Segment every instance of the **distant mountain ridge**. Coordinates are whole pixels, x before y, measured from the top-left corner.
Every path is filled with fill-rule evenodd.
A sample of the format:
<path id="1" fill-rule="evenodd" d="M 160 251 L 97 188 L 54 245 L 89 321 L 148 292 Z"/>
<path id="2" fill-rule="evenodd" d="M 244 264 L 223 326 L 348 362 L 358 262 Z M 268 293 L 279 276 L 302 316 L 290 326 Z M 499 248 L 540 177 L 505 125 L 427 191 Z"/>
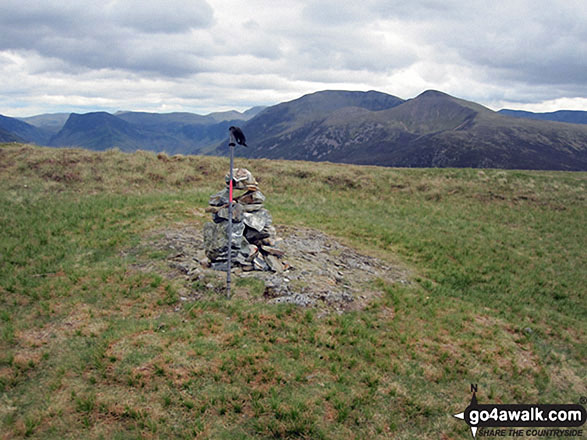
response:
<path id="1" fill-rule="evenodd" d="M 0 129 L 0 142 L 4 142 L 8 143 L 15 142 L 25 142 L 24 140 L 16 135 L 5 130 L 1 128 Z"/>
<path id="2" fill-rule="evenodd" d="M 553 112 L 537 113 L 525 111 L 506 109 L 502 109 L 498 113 L 509 116 L 521 118 L 552 121 L 579 124 L 587 124 L 587 111 L 561 110 Z"/>
<path id="3" fill-rule="evenodd" d="M 38 115 L 33 121 L 37 127 L 14 118 L 0 117 L 0 142 L 18 142 L 23 141 L 52 146 L 79 146 L 100 150 L 117 147 L 124 151 L 140 149 L 187 154 L 227 154 L 227 130 L 230 125 L 242 126 L 250 148 L 237 148 L 237 156 L 303 160 L 406 167 L 472 167 L 568 170 L 587 170 L 587 124 L 574 124 L 508 116 L 507 111 L 495 112 L 479 104 L 454 97 L 442 92 L 429 90 L 414 98 L 406 100 L 378 91 L 359 92 L 355 91 L 325 90 L 265 108 L 254 108 L 242 113 L 234 111 L 198 115 L 190 113 L 160 113 L 132 112 L 71 114 L 57 134 L 40 126 L 58 123 L 62 115 Z M 582 112 L 554 112 L 560 117 L 572 115 L 578 122 Z"/>
<path id="4" fill-rule="evenodd" d="M 554 122 L 519 119 L 502 115 L 476 103 L 459 99 L 438 91 L 427 91 L 415 98 L 405 101 L 389 95 L 385 100 L 387 104 L 370 107 L 361 105 L 368 92 L 354 92 L 353 99 L 344 100 L 348 92 L 327 91 L 305 96 L 296 100 L 270 107 L 243 125 L 243 129 L 248 137 L 250 148 L 239 148 L 236 153 L 245 157 L 305 160 L 406 167 L 471 167 L 587 170 L 587 127 L 580 125 L 562 124 Z M 215 154 L 226 154 L 227 146 L 223 144 L 216 147 Z"/>
<path id="5" fill-rule="evenodd" d="M 33 126 L 17 119 L 0 115 L 0 129 L 4 131 L 3 139 L 11 136 L 28 142 L 32 142 L 41 145 L 46 145 L 52 134 L 46 130 Z"/>
<path id="6" fill-rule="evenodd" d="M 249 109 L 241 113 L 237 111 L 233 110 L 221 112 L 213 112 L 205 116 L 212 118 L 217 122 L 230 121 L 246 121 L 250 119 L 266 108 L 265 106 L 257 106 Z"/>
<path id="7" fill-rule="evenodd" d="M 233 121 L 216 122 L 213 118 L 191 114 L 158 114 L 135 112 L 124 112 L 117 116 L 102 112 L 79 115 L 73 112 L 60 132 L 49 140 L 49 146 L 82 146 L 93 149 L 100 150 L 116 147 L 124 151 L 133 151 L 139 149 L 155 151 L 165 151 L 171 154 L 197 154 L 207 147 L 226 137 L 228 128 Z"/>
<path id="8" fill-rule="evenodd" d="M 217 122 L 214 118 L 186 112 L 162 113 L 139 112 L 131 111 L 126 111 L 124 112 L 116 112 L 114 115 L 119 118 L 131 123 L 142 126 L 157 126 L 169 124 L 209 124 Z"/>
<path id="9" fill-rule="evenodd" d="M 304 137 L 316 127 L 342 110 L 341 118 L 345 120 L 355 117 L 363 111 L 377 111 L 392 108 L 403 103 L 403 99 L 377 91 L 361 92 L 339 91 L 328 90 L 305 95 L 297 99 L 267 108 L 252 119 L 243 125 L 249 139 L 255 139 L 253 146 L 240 153 L 252 157 L 260 157 L 311 160 L 317 160 L 316 155 L 307 155 L 304 151 L 304 147 L 299 143 L 304 141 Z M 224 145 L 220 145 L 214 152 L 224 154 L 228 148 Z"/>
<path id="10" fill-rule="evenodd" d="M 113 115 L 106 112 L 94 112 L 83 114 L 67 113 L 39 115 L 18 120 L 14 118 L 6 118 L 5 125 L 11 128 L 1 135 L 0 140 L 13 142 L 17 140 L 33 142 L 41 145 L 58 146 L 81 146 L 92 149 L 101 150 L 116 147 L 124 151 L 132 151 L 142 149 L 172 153 L 196 154 L 215 144 L 226 136 L 228 128 L 231 124 L 242 123 L 264 109 L 264 107 L 255 107 L 241 113 L 237 111 L 219 112 L 202 115 L 184 112 L 168 113 L 157 113 L 121 111 Z M 11 130 L 15 124 L 22 128 L 17 132 L 25 135 L 14 137 Z M 40 130 L 44 136 L 31 136 L 27 131 L 35 134 Z M 29 120 L 31 124 L 24 123 Z"/>
<path id="11" fill-rule="evenodd" d="M 82 145 L 87 148 L 99 150 L 105 149 L 115 145 L 124 151 L 133 151 L 140 148 L 145 142 L 149 141 L 148 137 L 134 126 L 120 118 L 105 112 L 92 112 L 94 113 L 80 114 L 72 113 L 67 120 L 63 128 L 54 136 L 50 140 L 49 145 L 54 146 L 71 146 Z"/>
<path id="12" fill-rule="evenodd" d="M 29 117 L 19 118 L 18 119 L 29 124 L 41 129 L 43 129 L 49 132 L 53 135 L 59 132 L 69 117 L 70 113 L 54 113 L 52 114 L 43 114 Z"/>
<path id="13" fill-rule="evenodd" d="M 43 114 L 25 118 L 5 118 L 0 121 L 0 142 L 32 142 L 40 145 L 57 146 L 82 146 L 86 148 L 101 150 L 117 147 L 124 151 L 133 151 L 137 149 L 143 149 L 173 153 L 196 154 L 215 144 L 226 136 L 229 125 L 243 122 L 253 117 L 266 107 L 254 107 L 243 112 L 234 111 L 218 112 L 202 115 L 187 112 L 159 113 L 120 111 L 113 115 L 106 112 L 93 112 L 82 114 L 70 113 Z"/>

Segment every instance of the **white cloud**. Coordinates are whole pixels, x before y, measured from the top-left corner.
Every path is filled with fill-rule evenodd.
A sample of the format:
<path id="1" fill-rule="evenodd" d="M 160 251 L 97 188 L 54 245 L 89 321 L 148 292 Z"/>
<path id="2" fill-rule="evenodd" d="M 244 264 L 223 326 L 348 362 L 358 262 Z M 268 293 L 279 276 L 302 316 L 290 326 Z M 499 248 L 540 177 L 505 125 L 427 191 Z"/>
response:
<path id="1" fill-rule="evenodd" d="M 302 0 L 282 2 L 263 0 L 112 0 L 101 3 L 86 0 L 73 2 L 52 0 L 3 0 L 0 4 L 0 34 L 10 36 L 0 40 L 0 114 L 23 115 L 73 107 L 78 111 L 102 109 L 162 109 L 204 112 L 278 102 L 321 89 L 381 90 L 407 99 L 432 88 L 491 106 L 530 106 L 548 108 L 554 104 L 583 105 L 587 96 L 587 12 L 580 0 L 496 0 L 490 3 L 459 0 L 361 0 Z"/>

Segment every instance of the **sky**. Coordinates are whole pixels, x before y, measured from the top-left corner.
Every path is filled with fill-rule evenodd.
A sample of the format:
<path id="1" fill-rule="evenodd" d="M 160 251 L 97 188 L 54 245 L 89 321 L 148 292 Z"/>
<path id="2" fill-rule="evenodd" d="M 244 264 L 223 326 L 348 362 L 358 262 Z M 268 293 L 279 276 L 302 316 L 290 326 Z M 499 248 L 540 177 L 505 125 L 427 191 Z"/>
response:
<path id="1" fill-rule="evenodd" d="M 0 0 L 0 114 L 19 117 L 44 113 L 130 110 L 156 112 L 186 111 L 203 114 L 234 109 L 241 111 L 257 105 L 272 105 L 321 90 L 378 90 L 407 100 L 431 88 L 479 103 L 492 109 L 511 108 L 540 112 L 562 109 L 587 110 L 587 4 L 585 0 L 289 0 L 37 0 Z"/>

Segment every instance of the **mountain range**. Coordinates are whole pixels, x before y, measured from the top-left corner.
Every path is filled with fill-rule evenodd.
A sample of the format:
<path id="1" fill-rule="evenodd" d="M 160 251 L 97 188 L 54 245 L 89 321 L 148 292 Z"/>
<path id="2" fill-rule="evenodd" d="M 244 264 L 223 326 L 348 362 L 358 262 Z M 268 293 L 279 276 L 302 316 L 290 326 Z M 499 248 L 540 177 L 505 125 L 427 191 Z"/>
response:
<path id="1" fill-rule="evenodd" d="M 495 112 L 478 104 L 453 97 L 439 91 L 427 91 L 413 99 L 404 100 L 377 92 L 349 92 L 326 91 L 304 96 L 299 99 L 268 108 L 243 125 L 243 131 L 253 140 L 250 148 L 237 150 L 237 154 L 248 157 L 309 160 L 374 165 L 413 167 L 474 167 L 572 170 L 587 170 L 587 129 L 585 125 L 515 118 Z M 215 154 L 226 154 L 227 144 L 219 144 L 215 150 Z"/>
<path id="2" fill-rule="evenodd" d="M 225 137 L 230 124 L 241 123 L 251 118 L 264 109 L 264 107 L 254 107 L 242 113 L 237 111 L 218 112 L 205 115 L 178 112 L 165 114 L 127 111 L 120 111 L 114 114 L 103 112 L 93 112 L 84 114 L 68 113 L 47 114 L 19 119 L 3 117 L 0 122 L 0 136 L 0 142 L 27 141 L 42 145 L 59 147 L 78 146 L 96 150 L 104 150 L 115 147 L 125 151 L 133 151 L 140 149 L 172 153 L 195 154 L 204 152 L 206 148 L 215 144 Z"/>
<path id="3" fill-rule="evenodd" d="M 495 112 L 479 104 L 454 97 L 438 91 L 427 91 L 412 99 L 406 100 L 377 91 L 361 92 L 329 90 L 305 95 L 297 99 L 265 108 L 254 108 L 242 113 L 233 111 L 201 115 L 190 113 L 155 113 L 133 112 L 40 115 L 22 120 L 0 116 L 0 142 L 27 142 L 52 146 L 79 146 L 99 150 L 117 147 L 124 151 L 140 149 L 188 154 L 227 154 L 227 130 L 230 125 L 239 125 L 246 134 L 249 148 L 237 148 L 236 154 L 242 156 L 408 167 L 472 167 L 571 170 L 587 170 L 587 112 L 563 111 L 543 114 L 506 110 Z"/>
<path id="4" fill-rule="evenodd" d="M 36 127 L 21 120 L 0 115 L 0 140 L 7 142 L 29 142 L 41 145 L 47 145 L 52 135 L 50 131 L 42 128 Z"/>
<path id="5" fill-rule="evenodd" d="M 503 109 L 498 112 L 504 115 L 521 118 L 562 122 L 581 124 L 587 124 L 587 111 L 562 110 L 552 112 L 540 113 L 536 113 L 525 111 L 507 109 Z"/>

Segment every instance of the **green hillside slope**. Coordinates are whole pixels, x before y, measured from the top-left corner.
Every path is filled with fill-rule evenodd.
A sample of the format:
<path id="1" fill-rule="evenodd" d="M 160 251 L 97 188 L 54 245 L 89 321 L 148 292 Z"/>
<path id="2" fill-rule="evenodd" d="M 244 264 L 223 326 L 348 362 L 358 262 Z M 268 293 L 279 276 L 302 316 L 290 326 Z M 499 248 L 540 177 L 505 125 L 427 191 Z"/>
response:
<path id="1" fill-rule="evenodd" d="M 303 162 L 237 159 L 236 166 L 248 167 L 259 181 L 275 224 L 289 229 L 314 228 L 361 253 L 385 262 L 405 275 L 401 280 L 384 275 L 366 284 L 362 306 L 339 314 L 267 302 L 264 282 L 234 274 L 235 297 L 225 300 L 222 274 L 193 278 L 176 267 L 180 251 L 160 246 L 162 242 L 202 228 L 209 216 L 205 211 L 209 195 L 221 188 L 228 161 L 222 158 L 59 149 L 0 144 L 0 431 L 5 438 L 71 438 L 356 439 L 471 438 L 467 425 L 452 417 L 470 402 L 470 383 L 477 383 L 479 403 L 576 403 L 587 394 L 585 375 L 587 313 L 585 295 L 587 233 L 585 229 L 587 173 L 453 169 L 400 169 Z"/>

